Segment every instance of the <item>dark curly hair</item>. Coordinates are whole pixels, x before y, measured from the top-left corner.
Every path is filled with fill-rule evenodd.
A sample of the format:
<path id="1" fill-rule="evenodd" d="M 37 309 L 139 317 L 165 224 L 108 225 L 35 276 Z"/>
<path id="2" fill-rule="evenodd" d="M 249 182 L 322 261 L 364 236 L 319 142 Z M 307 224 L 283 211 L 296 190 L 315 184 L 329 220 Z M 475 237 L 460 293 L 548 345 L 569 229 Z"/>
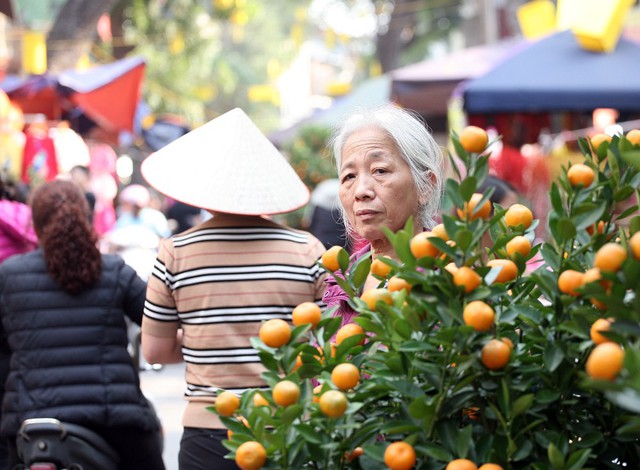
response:
<path id="1" fill-rule="evenodd" d="M 60 288 L 71 294 L 76 294 L 94 285 L 102 274 L 102 258 L 97 246 L 97 236 L 88 219 L 89 207 L 85 196 L 77 185 L 69 181 L 55 180 L 43 184 L 35 189 L 31 195 L 30 202 L 34 227 L 43 251 L 48 271 Z"/>

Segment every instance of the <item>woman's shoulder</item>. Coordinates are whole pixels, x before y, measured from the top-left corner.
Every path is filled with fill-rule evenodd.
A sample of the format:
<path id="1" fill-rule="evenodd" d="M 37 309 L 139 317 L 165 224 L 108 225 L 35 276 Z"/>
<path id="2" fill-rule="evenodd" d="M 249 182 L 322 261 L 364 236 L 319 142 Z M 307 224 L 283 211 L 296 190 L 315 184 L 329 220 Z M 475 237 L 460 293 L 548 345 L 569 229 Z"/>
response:
<path id="1" fill-rule="evenodd" d="M 45 265 L 43 254 L 41 249 L 37 249 L 26 253 L 12 255 L 0 263 L 0 269 L 5 272 L 22 271 L 33 271 L 35 267 Z"/>
<path id="2" fill-rule="evenodd" d="M 133 270 L 133 268 L 129 267 L 121 256 L 117 254 L 102 254 L 103 271 L 108 272 L 121 272 L 124 268 L 125 270 L 129 269 Z"/>

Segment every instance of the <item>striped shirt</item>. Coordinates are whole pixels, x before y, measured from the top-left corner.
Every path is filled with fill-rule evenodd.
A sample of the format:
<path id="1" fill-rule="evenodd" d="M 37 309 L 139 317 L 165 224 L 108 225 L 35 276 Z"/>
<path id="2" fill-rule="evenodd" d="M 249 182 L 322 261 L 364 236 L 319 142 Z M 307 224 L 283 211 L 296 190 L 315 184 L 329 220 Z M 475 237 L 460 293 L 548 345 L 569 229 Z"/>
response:
<path id="1" fill-rule="evenodd" d="M 249 388 L 265 387 L 260 375 L 264 370 L 256 350 L 251 347 L 250 338 L 257 336 L 262 321 L 274 318 L 290 320 L 292 310 L 301 302 L 312 301 L 324 307 L 321 300 L 324 288 L 324 272 L 317 262 L 326 249 L 312 234 L 282 226 L 263 218 L 222 214 L 173 238 L 162 241 L 148 285 L 142 329 L 148 335 L 174 338 L 178 327 L 183 329 L 182 353 L 186 364 L 186 398 L 188 402 L 183 421 L 183 426 L 207 428 L 223 427 L 214 414 L 205 409 L 214 402 L 219 389 L 240 393 Z"/>

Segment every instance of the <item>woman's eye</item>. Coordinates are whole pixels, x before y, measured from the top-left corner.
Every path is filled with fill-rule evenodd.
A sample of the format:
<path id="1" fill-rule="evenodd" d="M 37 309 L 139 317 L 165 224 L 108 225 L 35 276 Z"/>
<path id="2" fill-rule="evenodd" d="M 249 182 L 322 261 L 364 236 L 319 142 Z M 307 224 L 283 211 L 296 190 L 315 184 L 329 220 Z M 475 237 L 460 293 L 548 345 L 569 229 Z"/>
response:
<path id="1" fill-rule="evenodd" d="M 377 168 L 375 169 L 374 170 L 374 174 L 383 174 L 388 173 L 388 170 L 384 168 Z"/>
<path id="2" fill-rule="evenodd" d="M 354 175 L 352 174 L 347 174 L 343 176 L 341 181 L 344 182 L 350 180 L 354 178 Z"/>

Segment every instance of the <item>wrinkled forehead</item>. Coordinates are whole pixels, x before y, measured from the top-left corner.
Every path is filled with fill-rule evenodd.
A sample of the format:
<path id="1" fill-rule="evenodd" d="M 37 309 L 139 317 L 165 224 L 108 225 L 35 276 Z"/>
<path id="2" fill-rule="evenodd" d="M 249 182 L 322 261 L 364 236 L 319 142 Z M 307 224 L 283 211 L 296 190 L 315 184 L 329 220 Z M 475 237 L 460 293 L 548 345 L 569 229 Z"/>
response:
<path id="1" fill-rule="evenodd" d="M 340 162 L 340 168 L 350 164 L 351 160 L 356 157 L 379 158 L 398 158 L 402 160 L 397 144 L 393 138 L 383 129 L 376 126 L 368 126 L 359 129 L 350 134 L 345 140 L 342 147 L 342 158 Z"/>

